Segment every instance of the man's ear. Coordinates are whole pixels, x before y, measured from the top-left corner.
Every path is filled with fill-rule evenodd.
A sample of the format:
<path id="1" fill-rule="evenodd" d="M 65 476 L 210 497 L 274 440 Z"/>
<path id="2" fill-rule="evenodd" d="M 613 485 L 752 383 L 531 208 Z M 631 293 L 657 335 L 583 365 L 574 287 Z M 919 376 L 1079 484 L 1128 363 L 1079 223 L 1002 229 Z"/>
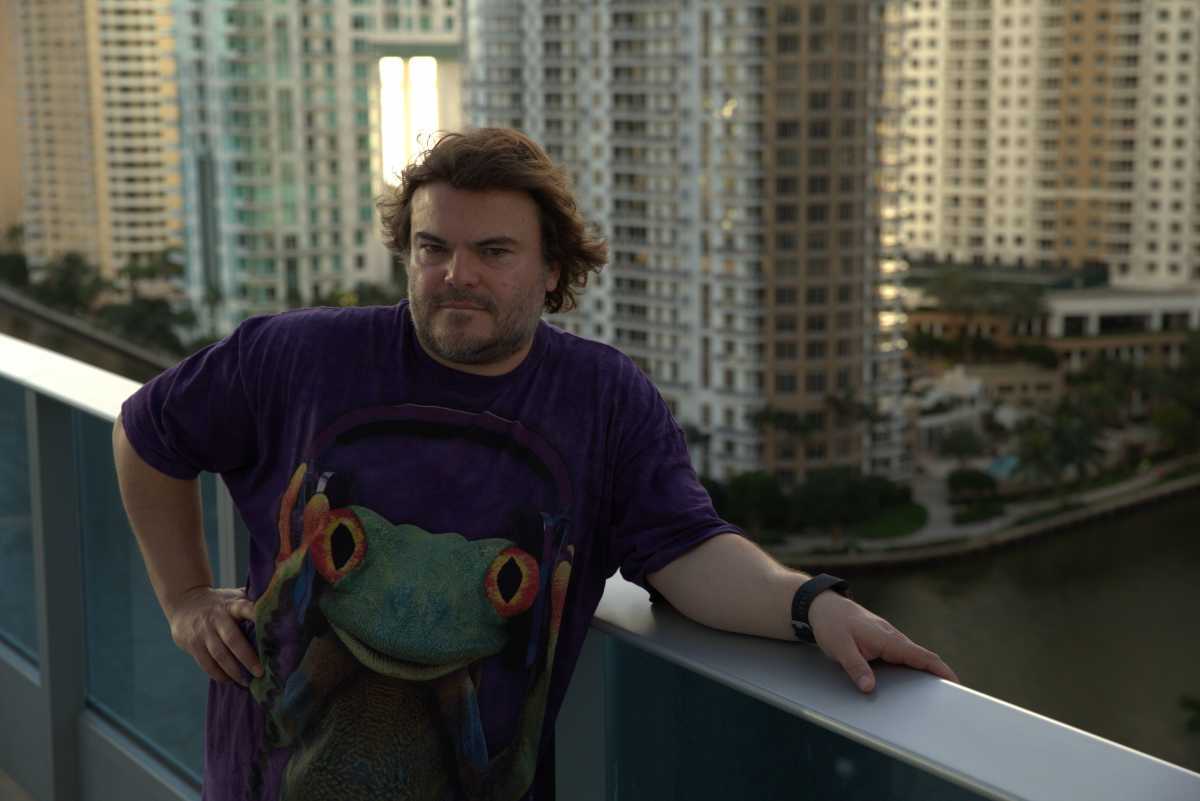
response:
<path id="1" fill-rule="evenodd" d="M 561 270 L 558 264 L 547 264 L 545 287 L 547 293 L 554 291 L 558 286 L 561 274 Z"/>

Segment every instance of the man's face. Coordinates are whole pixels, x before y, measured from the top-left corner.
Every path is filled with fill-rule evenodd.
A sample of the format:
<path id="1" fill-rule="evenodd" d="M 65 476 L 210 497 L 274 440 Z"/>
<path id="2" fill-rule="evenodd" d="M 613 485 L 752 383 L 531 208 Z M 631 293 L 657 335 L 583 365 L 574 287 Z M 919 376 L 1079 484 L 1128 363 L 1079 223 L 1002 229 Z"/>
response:
<path id="1" fill-rule="evenodd" d="M 537 206 L 527 193 L 512 191 L 469 191 L 456 189 L 442 182 L 420 187 L 413 195 L 408 286 L 410 305 L 419 342 L 436 361 L 467 372 L 496 375 L 513 370 L 527 354 L 544 306 L 546 293 L 556 287 L 559 271 L 543 262 Z"/>

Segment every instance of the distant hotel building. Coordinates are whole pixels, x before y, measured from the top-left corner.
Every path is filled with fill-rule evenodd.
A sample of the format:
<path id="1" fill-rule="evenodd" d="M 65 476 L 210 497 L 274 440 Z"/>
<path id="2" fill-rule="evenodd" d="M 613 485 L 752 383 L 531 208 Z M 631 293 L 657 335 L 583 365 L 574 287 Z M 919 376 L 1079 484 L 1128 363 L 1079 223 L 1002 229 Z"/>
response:
<path id="1" fill-rule="evenodd" d="M 68 252 L 75 251 L 110 276 L 137 257 L 155 257 L 182 242 L 177 108 L 169 0 L 40 0 L 9 4 L 18 31 L 23 131 L 24 247 L 33 265 L 42 265 Z"/>
<path id="2" fill-rule="evenodd" d="M 461 1 L 435 0 L 399 3 L 394 0 L 301 0 L 285 3 L 203 3 L 175 0 L 181 99 L 190 294 L 201 313 L 219 314 L 214 326 L 225 332 L 249 314 L 275 311 L 360 282 L 394 281 L 391 258 L 381 244 L 375 201 L 388 177 L 403 164 L 414 134 L 420 130 L 460 126 Z"/>
<path id="3" fill-rule="evenodd" d="M 14 226 L 21 225 L 24 189 L 22 175 L 21 153 L 22 145 L 20 92 L 20 60 L 16 27 L 17 19 L 15 4 L 0 2 L 0 250 L 6 246 L 3 237 Z"/>
<path id="4" fill-rule="evenodd" d="M 693 455 L 699 468 L 719 477 L 762 468 L 793 481 L 811 469 L 845 464 L 902 476 L 908 468 L 898 434 L 904 421 L 886 395 L 899 392 L 898 324 L 881 333 L 878 323 L 898 295 L 880 296 L 879 171 L 882 154 L 878 139 L 884 23 L 881 2 L 663 2 L 493 0 L 469 5 L 467 116 L 471 125 L 508 124 L 525 130 L 570 167 L 584 212 L 608 234 L 612 256 L 608 271 L 588 289 L 580 311 L 554 319 L 558 325 L 621 347 L 651 376 L 682 423 L 693 431 Z M 765 406 L 804 417 L 816 430 L 802 438 L 751 425 L 751 416 Z M 832 396 L 897 411 L 868 428 Z"/>
<path id="5" fill-rule="evenodd" d="M 902 180 L 911 200 L 902 249 L 915 256 L 954 261 L 1033 265 L 1106 265 L 1113 285 L 1149 289 L 1200 287 L 1200 6 L 1193 0 L 1074 0 L 913 0 L 899 4 L 905 25 L 903 75 L 907 159 Z"/>

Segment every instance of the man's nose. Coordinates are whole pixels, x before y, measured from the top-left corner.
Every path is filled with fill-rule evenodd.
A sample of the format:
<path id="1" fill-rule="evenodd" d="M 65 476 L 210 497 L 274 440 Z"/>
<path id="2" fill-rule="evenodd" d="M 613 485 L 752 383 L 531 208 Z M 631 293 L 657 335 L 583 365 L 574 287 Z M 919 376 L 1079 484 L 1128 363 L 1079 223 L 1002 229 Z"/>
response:
<path id="1" fill-rule="evenodd" d="M 479 265 L 474 255 L 469 250 L 460 248 L 455 250 L 448 264 L 445 279 L 446 283 L 456 287 L 471 287 L 477 285 L 479 280 Z"/>

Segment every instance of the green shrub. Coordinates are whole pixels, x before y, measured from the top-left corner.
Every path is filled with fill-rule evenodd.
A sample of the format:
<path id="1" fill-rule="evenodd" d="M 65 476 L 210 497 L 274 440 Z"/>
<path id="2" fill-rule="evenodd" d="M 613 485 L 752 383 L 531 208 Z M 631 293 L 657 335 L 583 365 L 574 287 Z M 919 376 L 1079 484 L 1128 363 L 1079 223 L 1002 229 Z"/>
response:
<path id="1" fill-rule="evenodd" d="M 997 488 L 997 481 L 990 473 L 976 469 L 962 468 L 952 471 L 947 478 L 947 488 L 953 503 L 962 498 L 970 498 L 995 495 Z"/>

